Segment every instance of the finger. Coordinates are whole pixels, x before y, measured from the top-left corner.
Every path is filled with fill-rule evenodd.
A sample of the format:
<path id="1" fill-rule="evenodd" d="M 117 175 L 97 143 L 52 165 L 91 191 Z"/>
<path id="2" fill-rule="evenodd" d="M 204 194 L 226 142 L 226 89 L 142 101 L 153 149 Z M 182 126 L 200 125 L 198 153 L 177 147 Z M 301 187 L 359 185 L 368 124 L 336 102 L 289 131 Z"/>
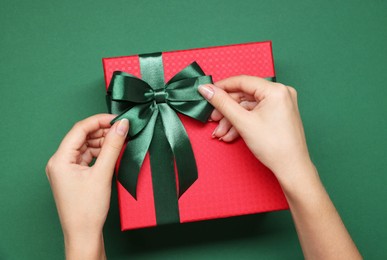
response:
<path id="1" fill-rule="evenodd" d="M 101 149 L 99 148 L 89 148 L 81 155 L 81 159 L 80 164 L 83 165 L 87 165 L 87 166 L 91 163 L 93 159 L 98 157 L 99 154 Z"/>
<path id="2" fill-rule="evenodd" d="M 231 129 L 232 125 L 228 119 L 226 118 L 224 118 L 220 120 L 218 125 L 214 131 L 212 135 L 215 138 L 220 138 L 227 134 L 227 132 Z"/>
<path id="3" fill-rule="evenodd" d="M 256 102 L 254 97 L 251 96 L 241 92 L 236 92 L 238 93 L 228 93 L 233 99 L 239 103 L 248 110 L 251 110 L 256 106 L 257 102 Z M 215 108 L 210 117 L 210 119 L 213 121 L 220 121 L 224 116 L 217 110 Z M 252 102 L 252 104 L 248 103 L 251 102 Z"/>
<path id="4" fill-rule="evenodd" d="M 221 136 L 221 140 L 225 142 L 231 142 L 235 140 L 239 137 L 239 133 L 237 131 L 235 127 L 232 127 L 222 138 Z"/>
<path id="5" fill-rule="evenodd" d="M 252 110 L 256 107 L 257 103 L 258 102 L 252 101 L 243 101 L 239 104 L 247 110 L 251 111 Z"/>
<path id="6" fill-rule="evenodd" d="M 227 92 L 242 92 L 250 96 L 254 96 L 257 101 L 262 100 L 265 96 L 266 91 L 275 84 L 262 78 L 257 78 L 259 77 L 240 75 L 242 76 L 237 76 L 224 79 L 215 83 L 215 85 L 221 88 Z"/>
<path id="7" fill-rule="evenodd" d="M 98 148 L 102 147 L 105 137 L 100 137 L 102 138 L 94 139 L 87 140 L 88 147 Z"/>
<path id="8" fill-rule="evenodd" d="M 116 116 L 108 114 L 98 114 L 85 119 L 75 124 L 68 134 L 65 137 L 60 145 L 58 150 L 67 152 L 80 149 L 86 141 L 88 135 L 102 128 L 108 128 L 110 125 L 110 121 Z"/>
<path id="9" fill-rule="evenodd" d="M 89 134 L 88 138 L 91 139 L 99 138 L 102 137 L 106 136 L 106 135 L 108 132 L 110 128 L 110 124 L 108 128 L 101 129 L 103 128 L 97 130 L 96 132 Z"/>
<path id="10" fill-rule="evenodd" d="M 88 143 L 84 143 L 80 149 L 79 150 L 80 153 L 84 153 L 88 148 Z"/>
<path id="11" fill-rule="evenodd" d="M 94 166 L 95 166 L 98 171 L 110 178 L 113 174 L 115 165 L 121 151 L 123 145 L 125 141 L 129 128 L 129 122 L 126 118 L 116 122 L 106 136 L 102 147 L 99 155 Z"/>
<path id="12" fill-rule="evenodd" d="M 201 85 L 198 90 L 213 106 L 231 122 L 231 124 L 237 127 L 243 127 L 244 122 L 246 122 L 246 118 L 249 117 L 249 112 L 242 107 L 223 90 L 215 86 L 216 85 L 207 84 L 205 85 Z"/>
<path id="13" fill-rule="evenodd" d="M 257 106 L 258 102 L 254 101 L 249 101 L 245 100 L 247 101 L 241 101 L 239 104 L 243 107 L 248 110 L 252 110 Z M 221 113 L 216 109 L 213 110 L 210 117 L 211 121 L 215 121 L 216 122 L 220 121 L 223 117 L 222 113 Z"/>
<path id="14" fill-rule="evenodd" d="M 214 121 L 220 121 L 224 116 L 216 109 L 214 109 L 210 117 L 211 120 Z"/>
<path id="15" fill-rule="evenodd" d="M 256 101 L 254 97 L 255 96 L 252 96 L 242 92 L 232 92 L 228 93 L 231 97 L 239 103 L 243 101 Z"/>
<path id="16" fill-rule="evenodd" d="M 82 160 L 79 164 L 79 165 L 83 166 L 87 166 L 86 167 L 90 165 L 90 163 Z"/>

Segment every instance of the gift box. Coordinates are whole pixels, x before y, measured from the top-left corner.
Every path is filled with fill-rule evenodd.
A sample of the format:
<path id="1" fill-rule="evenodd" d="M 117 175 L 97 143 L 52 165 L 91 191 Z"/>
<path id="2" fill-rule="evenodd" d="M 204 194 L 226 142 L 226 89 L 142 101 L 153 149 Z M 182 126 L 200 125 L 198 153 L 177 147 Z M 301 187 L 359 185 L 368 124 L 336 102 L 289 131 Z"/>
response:
<path id="1" fill-rule="evenodd" d="M 241 138 L 231 143 L 227 143 L 211 138 L 217 122 L 205 122 L 211 112 L 211 106 L 204 100 L 200 100 L 196 94 L 198 85 L 222 79 L 242 74 L 274 79 L 275 75 L 271 41 L 260 42 L 158 53 L 110 58 L 104 58 L 103 63 L 106 85 L 108 92 L 108 104 L 115 114 L 132 113 L 129 117 L 132 133 L 118 161 L 116 169 L 121 229 L 126 230 L 153 226 L 170 223 L 182 223 L 288 209 L 288 205 L 280 186 L 272 172 L 256 159 Z M 112 92 L 112 84 L 121 89 Z M 191 100 L 184 103 L 187 95 L 192 95 Z M 190 118 L 195 110 L 198 118 Z M 187 146 L 181 148 L 181 143 Z M 188 106 L 188 111 L 183 110 Z"/>

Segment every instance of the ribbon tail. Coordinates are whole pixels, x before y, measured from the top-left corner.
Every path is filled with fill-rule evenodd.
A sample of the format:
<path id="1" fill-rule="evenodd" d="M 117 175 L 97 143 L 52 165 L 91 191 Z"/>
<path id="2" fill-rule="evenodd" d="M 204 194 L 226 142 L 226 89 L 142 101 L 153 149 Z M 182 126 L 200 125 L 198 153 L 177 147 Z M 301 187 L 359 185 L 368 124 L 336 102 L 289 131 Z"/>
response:
<path id="1" fill-rule="evenodd" d="M 164 104 L 159 104 L 160 113 L 163 124 L 166 137 L 169 143 L 173 153 L 175 159 L 178 172 L 179 194 L 180 198 L 188 188 L 196 181 L 198 177 L 198 173 L 195 159 L 191 144 L 189 140 L 188 136 L 183 125 L 174 110 L 169 107 L 166 103 L 162 103 Z"/>
<path id="2" fill-rule="evenodd" d="M 127 143 L 126 147 L 122 156 L 120 165 L 118 169 L 117 177 L 119 181 L 134 198 L 137 199 L 137 184 L 139 173 L 147 152 L 151 143 L 152 137 L 154 133 L 155 124 L 159 113 L 156 109 L 151 118 L 148 124 L 140 133 Z"/>
<path id="3" fill-rule="evenodd" d="M 180 221 L 176 185 L 176 181 L 173 157 L 173 154 L 163 129 L 163 123 L 159 115 L 156 120 L 154 133 L 149 149 L 151 169 L 154 196 L 156 219 L 157 224 L 179 223 Z"/>

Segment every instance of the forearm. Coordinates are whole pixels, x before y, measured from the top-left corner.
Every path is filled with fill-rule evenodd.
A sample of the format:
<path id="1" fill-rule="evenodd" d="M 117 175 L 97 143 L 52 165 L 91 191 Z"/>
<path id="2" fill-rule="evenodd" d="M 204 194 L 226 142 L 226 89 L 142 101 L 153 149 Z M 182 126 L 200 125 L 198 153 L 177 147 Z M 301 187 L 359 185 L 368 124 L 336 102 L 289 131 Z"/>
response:
<path id="1" fill-rule="evenodd" d="M 106 258 L 103 236 L 101 232 L 101 234 L 89 235 L 91 236 L 85 235 L 77 235 L 69 237 L 65 237 L 65 243 L 66 259 L 69 260 L 77 259 L 94 260 L 105 260 Z"/>
<path id="2" fill-rule="evenodd" d="M 293 177 L 285 180 L 280 180 L 281 185 L 285 193 L 296 228 L 304 255 L 306 259 L 360 259 L 362 258 L 350 236 L 319 178 L 317 171 L 312 163 L 305 163 L 293 169 L 287 169 L 294 172 L 288 174 Z"/>

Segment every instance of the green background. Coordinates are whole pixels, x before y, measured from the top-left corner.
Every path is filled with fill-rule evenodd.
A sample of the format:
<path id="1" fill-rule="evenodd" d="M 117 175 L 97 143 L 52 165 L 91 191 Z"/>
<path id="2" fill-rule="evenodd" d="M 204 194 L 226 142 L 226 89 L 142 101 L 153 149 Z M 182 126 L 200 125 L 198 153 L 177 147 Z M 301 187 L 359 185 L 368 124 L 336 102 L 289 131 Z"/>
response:
<path id="1" fill-rule="evenodd" d="M 363 256 L 369 259 L 386 259 L 387 218 L 387 160 L 386 155 L 387 135 L 387 1 L 380 0 L 332 1 L 211 1 L 207 0 L 173 1 L 38 1 L 0 0 L 0 108 L 1 113 L 0 134 L 0 195 L 0 259 L 63 259 L 63 239 L 53 198 L 44 170 L 47 161 L 73 123 L 90 115 L 105 111 L 103 72 L 100 58 L 142 53 L 231 44 L 272 39 L 278 81 L 295 87 L 299 94 L 299 104 L 304 123 L 311 155 L 318 169 L 325 186 Z M 301 259 L 302 254 L 290 214 L 286 211 L 181 225 L 176 225 L 126 232 L 120 232 L 116 195 L 114 187 L 110 212 L 104 231 L 107 254 L 110 259 L 146 259 L 150 258 L 187 259 L 256 259 Z"/>

